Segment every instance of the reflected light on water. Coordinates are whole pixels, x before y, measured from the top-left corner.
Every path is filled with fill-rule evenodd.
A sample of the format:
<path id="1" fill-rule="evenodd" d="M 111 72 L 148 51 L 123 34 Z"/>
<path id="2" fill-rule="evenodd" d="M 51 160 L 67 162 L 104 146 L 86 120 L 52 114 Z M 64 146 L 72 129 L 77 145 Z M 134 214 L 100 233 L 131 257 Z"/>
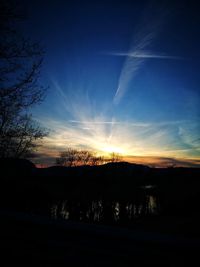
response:
<path id="1" fill-rule="evenodd" d="M 111 201 L 95 200 L 84 202 L 86 203 L 65 201 L 55 204 L 53 204 L 51 208 L 51 217 L 55 219 L 60 218 L 68 220 L 70 219 L 74 220 L 96 222 L 103 222 L 108 220 L 108 217 L 110 222 L 119 222 L 122 220 L 123 222 L 138 218 L 142 216 L 154 215 L 158 214 L 158 201 L 156 197 L 152 195 L 146 195 L 142 202 L 137 203 L 131 202 L 125 203 L 118 201 Z"/>

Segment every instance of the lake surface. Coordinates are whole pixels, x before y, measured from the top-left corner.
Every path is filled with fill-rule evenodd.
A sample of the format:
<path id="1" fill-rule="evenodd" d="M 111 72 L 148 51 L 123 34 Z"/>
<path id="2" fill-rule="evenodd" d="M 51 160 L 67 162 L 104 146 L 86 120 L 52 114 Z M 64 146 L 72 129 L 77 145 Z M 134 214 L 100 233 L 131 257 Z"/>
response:
<path id="1" fill-rule="evenodd" d="M 74 200 L 66 200 L 58 201 L 53 204 L 50 209 L 51 217 L 55 219 L 62 218 L 62 219 L 71 220 L 86 221 L 99 223 L 104 222 L 110 222 L 114 223 L 121 222 L 127 222 L 135 219 L 141 217 L 156 215 L 159 213 L 159 204 L 158 197 L 150 194 L 146 194 L 141 201 L 134 202 L 132 201 L 102 200 L 104 199 L 84 200 L 80 201 Z"/>

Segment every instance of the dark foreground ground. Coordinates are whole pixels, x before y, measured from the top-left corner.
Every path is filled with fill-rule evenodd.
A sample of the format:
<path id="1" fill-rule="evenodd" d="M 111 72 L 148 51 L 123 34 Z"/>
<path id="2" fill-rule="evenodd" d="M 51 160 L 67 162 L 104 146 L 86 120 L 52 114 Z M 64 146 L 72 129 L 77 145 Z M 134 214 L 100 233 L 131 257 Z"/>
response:
<path id="1" fill-rule="evenodd" d="M 27 160 L 11 159 L 0 160 L 1 183 L 0 188 L 0 266 L 110 266 L 200 266 L 200 169 L 180 168 L 155 169 L 140 165 L 125 163 L 107 164 L 100 166 L 84 166 L 75 168 L 55 167 L 43 169 L 38 169 Z M 92 224 L 95 210 L 91 210 L 91 201 L 102 200 L 101 210 L 103 206 L 102 219 L 97 225 Z M 125 207 L 130 203 L 138 210 L 142 206 L 142 214 L 137 213 L 129 221 Z M 116 224 L 109 218 L 113 216 L 113 201 L 119 201 L 119 220 Z M 150 195 L 156 199 L 156 212 L 152 213 L 148 210 Z M 67 203 L 66 209 L 69 213 L 69 221 L 62 220 L 62 202 Z M 50 211 L 56 206 L 58 211 L 54 217 L 58 220 L 50 219 Z M 86 219 L 87 210 L 91 211 L 88 220 L 80 222 L 80 213 Z"/>
<path id="2" fill-rule="evenodd" d="M 0 211 L 0 236 L 1 266 L 14 266 L 18 265 L 31 266 L 92 266 L 185 266 L 199 266 L 200 244 L 200 240 L 199 236 L 193 236 L 189 234 L 185 236 L 180 234 L 168 233 L 162 230 L 150 230 L 138 227 L 131 229 L 116 227 L 89 224 L 77 222 L 56 221 L 43 217 L 14 212 Z"/>

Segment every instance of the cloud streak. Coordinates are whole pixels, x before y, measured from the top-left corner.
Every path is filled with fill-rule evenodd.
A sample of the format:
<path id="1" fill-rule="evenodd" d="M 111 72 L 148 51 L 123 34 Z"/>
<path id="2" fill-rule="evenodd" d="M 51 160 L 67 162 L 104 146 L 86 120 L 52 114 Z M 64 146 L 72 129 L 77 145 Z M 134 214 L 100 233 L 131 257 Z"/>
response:
<path id="1" fill-rule="evenodd" d="M 89 124 L 87 125 L 95 124 L 102 124 L 115 125 L 119 124 L 117 125 L 127 125 L 127 124 L 131 126 L 140 127 L 147 127 L 151 124 L 147 123 L 134 122 L 129 122 L 113 121 L 115 120 L 111 121 L 95 121 L 97 120 L 91 121 L 83 121 L 73 120 L 69 120 L 69 123 L 76 124 Z"/>
<path id="2" fill-rule="evenodd" d="M 113 98 L 113 104 L 119 104 L 122 98 L 126 92 L 130 83 L 134 78 L 143 65 L 147 59 L 177 59 L 177 57 L 164 55 L 159 55 L 152 53 L 148 53 L 145 51 L 149 50 L 152 43 L 156 37 L 161 27 L 166 16 L 166 11 L 162 6 L 158 7 L 158 4 L 155 3 L 154 5 L 148 6 L 143 15 L 140 23 L 135 31 L 134 37 L 132 42 L 128 53 L 123 53 L 119 52 L 110 53 L 111 55 L 120 56 L 126 56 L 120 75 L 117 89 Z"/>
<path id="3" fill-rule="evenodd" d="M 148 59 L 171 59 L 181 60 L 184 58 L 180 57 L 167 55 L 160 54 L 156 54 L 145 52 L 140 52 L 142 53 L 136 52 L 109 52 L 106 54 L 116 56 L 124 56 L 133 58 Z"/>
<path id="4" fill-rule="evenodd" d="M 126 158 L 132 163 L 137 163 L 141 164 L 142 163 L 147 165 L 151 167 L 191 167 L 195 167 L 199 168 L 200 166 L 200 160 L 198 159 L 188 159 L 172 157 L 156 157 L 146 156 L 142 157 L 136 156 L 130 156 Z"/>

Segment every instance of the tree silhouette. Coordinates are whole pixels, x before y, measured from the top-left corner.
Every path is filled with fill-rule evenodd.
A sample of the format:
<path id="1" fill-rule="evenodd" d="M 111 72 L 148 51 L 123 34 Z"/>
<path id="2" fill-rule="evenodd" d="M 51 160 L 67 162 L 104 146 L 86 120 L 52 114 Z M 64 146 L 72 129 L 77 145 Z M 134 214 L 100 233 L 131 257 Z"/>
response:
<path id="1" fill-rule="evenodd" d="M 11 2 L 4 0 L 0 2 L 0 157 L 27 157 L 36 147 L 36 141 L 44 137 L 47 133 L 34 121 L 29 113 L 29 109 L 34 105 L 41 102 L 44 98 L 45 88 L 39 84 L 39 77 L 44 53 L 38 43 L 32 43 L 29 39 L 24 37 L 16 28 L 16 23 L 23 21 L 23 14 L 21 14 Z"/>
<path id="2" fill-rule="evenodd" d="M 118 162 L 122 161 L 122 155 L 118 153 L 112 152 L 110 155 L 109 162 L 115 163 L 113 162 Z"/>
<path id="3" fill-rule="evenodd" d="M 91 159 L 90 163 L 92 166 L 101 165 L 106 162 L 106 159 L 102 156 L 97 156 L 93 155 L 93 157 Z"/>
<path id="4" fill-rule="evenodd" d="M 82 165 L 86 165 L 90 164 L 91 160 L 94 155 L 91 151 L 87 150 L 81 150 L 77 152 L 77 163 L 81 164 Z"/>
<path id="5" fill-rule="evenodd" d="M 69 147 L 68 146 L 65 150 L 65 151 L 59 153 L 59 157 L 57 158 L 56 159 L 56 163 L 57 165 L 70 167 L 84 165 L 90 165 L 92 166 L 101 165 L 107 162 L 109 162 L 113 163 L 122 161 L 123 158 L 121 154 L 113 152 L 110 155 L 110 157 L 99 156 L 95 154 L 97 153 L 89 150 L 80 150 Z"/>
<path id="6" fill-rule="evenodd" d="M 96 156 L 96 153 L 88 150 L 82 150 L 74 149 L 70 147 L 69 147 L 64 150 L 66 151 L 60 152 L 59 158 L 56 158 L 56 164 L 58 165 L 70 167 L 84 165 L 91 165 L 93 166 L 102 164 L 106 161 L 105 160 L 103 156 Z"/>
<path id="7" fill-rule="evenodd" d="M 78 157 L 78 150 L 70 148 L 69 146 L 65 151 L 61 152 L 60 153 L 59 159 L 58 157 L 56 160 L 56 164 L 58 165 L 65 166 L 69 167 L 76 166 Z"/>

